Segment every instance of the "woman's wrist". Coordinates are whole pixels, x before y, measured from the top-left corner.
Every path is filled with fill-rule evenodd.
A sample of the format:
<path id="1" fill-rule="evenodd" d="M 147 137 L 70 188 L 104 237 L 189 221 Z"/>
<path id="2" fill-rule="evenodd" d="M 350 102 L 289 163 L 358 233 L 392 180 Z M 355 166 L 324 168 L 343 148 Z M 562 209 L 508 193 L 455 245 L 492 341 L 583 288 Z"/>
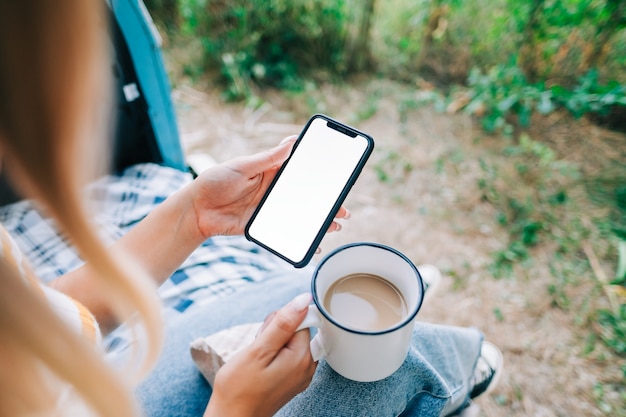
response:
<path id="1" fill-rule="evenodd" d="M 196 182 L 194 181 L 169 198 L 166 203 L 172 205 L 168 209 L 180 216 L 177 225 L 177 233 L 183 241 L 191 245 L 194 249 L 202 243 L 206 239 L 216 234 L 212 230 L 202 227 L 201 220 L 200 204 L 197 200 L 198 193 Z"/>

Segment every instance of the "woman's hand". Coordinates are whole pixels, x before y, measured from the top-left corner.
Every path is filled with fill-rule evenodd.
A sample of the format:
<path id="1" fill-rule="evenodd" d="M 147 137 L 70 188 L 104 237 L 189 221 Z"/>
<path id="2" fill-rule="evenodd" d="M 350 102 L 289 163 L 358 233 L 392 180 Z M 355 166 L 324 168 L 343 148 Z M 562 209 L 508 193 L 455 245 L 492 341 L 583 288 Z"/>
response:
<path id="1" fill-rule="evenodd" d="M 216 376 L 212 395 L 205 413 L 205 417 L 227 416 L 232 417 L 252 416 L 257 417 L 272 416 L 294 396 L 306 389 L 312 379 L 316 366 L 311 356 L 309 344 L 309 330 L 295 331 L 306 315 L 311 298 L 311 294 L 303 294 L 297 297 L 286 306 L 269 316 L 253 343 L 247 348 L 236 355 L 219 370 Z"/>
<path id="2" fill-rule="evenodd" d="M 193 182 L 193 205 L 199 229 L 205 239 L 213 235 L 230 235 L 243 234 L 244 227 L 281 165 L 287 158 L 293 146 L 296 137 L 292 136 L 285 139 L 275 148 L 252 155 L 236 158 L 207 169 Z"/>
<path id="3" fill-rule="evenodd" d="M 195 213 L 200 234 L 205 238 L 215 235 L 238 235 L 243 234 L 245 226 L 283 162 L 287 159 L 297 136 L 292 136 L 283 140 L 280 145 L 272 149 L 249 156 L 236 158 L 208 169 L 201 174 L 194 182 L 191 188 L 193 209 Z M 343 206 L 335 218 L 349 218 L 349 213 Z M 333 222 L 327 231 L 331 232 L 342 229 L 339 223 Z"/>

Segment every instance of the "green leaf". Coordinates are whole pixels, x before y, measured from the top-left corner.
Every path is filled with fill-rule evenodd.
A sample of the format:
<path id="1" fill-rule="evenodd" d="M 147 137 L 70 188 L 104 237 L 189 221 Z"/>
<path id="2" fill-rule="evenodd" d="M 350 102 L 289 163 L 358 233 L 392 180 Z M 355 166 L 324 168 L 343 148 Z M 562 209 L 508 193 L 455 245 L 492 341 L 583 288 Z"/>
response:
<path id="1" fill-rule="evenodd" d="M 520 97 L 516 94 L 514 94 L 507 97 L 503 100 L 501 101 L 497 104 L 497 108 L 500 112 L 504 113 L 511 109 L 518 101 Z"/>
<path id="2" fill-rule="evenodd" d="M 464 112 L 468 113 L 469 114 L 474 114 L 477 110 L 482 108 L 487 107 L 482 95 L 480 95 L 474 99 L 465 107 Z"/>
<path id="3" fill-rule="evenodd" d="M 626 282 L 626 241 L 621 240 L 618 244 L 618 265 L 616 273 L 616 279 L 622 283 Z"/>
<path id="4" fill-rule="evenodd" d="M 555 110 L 555 106 L 552 100 L 552 95 L 551 91 L 545 91 L 540 94 L 539 101 L 537 105 L 537 111 L 541 114 L 548 114 Z"/>
<path id="5" fill-rule="evenodd" d="M 526 104 L 520 109 L 519 113 L 519 117 L 520 125 L 526 127 L 530 125 L 530 123 L 532 112 L 532 108 L 530 105 Z"/>
<path id="6" fill-rule="evenodd" d="M 617 100 L 617 96 L 615 94 L 609 93 L 607 94 L 606 94 L 600 98 L 600 102 L 605 105 L 610 105 L 614 104 Z"/>

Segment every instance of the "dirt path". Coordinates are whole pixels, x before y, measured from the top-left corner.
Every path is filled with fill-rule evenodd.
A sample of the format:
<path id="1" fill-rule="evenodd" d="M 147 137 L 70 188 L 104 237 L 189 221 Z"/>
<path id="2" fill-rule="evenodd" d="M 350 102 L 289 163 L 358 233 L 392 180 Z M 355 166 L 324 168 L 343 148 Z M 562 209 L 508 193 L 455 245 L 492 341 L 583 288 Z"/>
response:
<path id="1" fill-rule="evenodd" d="M 486 272 L 492 252 L 506 246 L 506 231 L 497 223 L 494 208 L 482 200 L 477 184 L 481 176 L 479 158 L 501 158 L 495 138 L 478 140 L 482 135 L 468 116 L 443 114 L 428 106 L 408 110 L 403 122 L 398 98 L 414 94 L 391 82 L 373 81 L 348 90 L 330 86 L 290 101 L 279 95 L 268 94 L 265 105 L 253 112 L 241 105 L 226 105 L 219 100 L 217 92 L 204 93 L 182 86 L 174 91 L 187 154 L 207 152 L 218 161 L 264 149 L 277 143 L 285 136 L 298 133 L 310 114 L 321 111 L 370 133 L 376 139 L 376 151 L 345 203 L 353 215 L 341 232 L 328 235 L 322 243 L 324 253 L 340 244 L 356 241 L 376 241 L 398 248 L 418 263 L 433 263 L 444 273 L 444 281 L 439 291 L 420 312 L 419 320 L 480 328 L 488 339 L 496 343 L 505 355 L 505 371 L 500 384 L 492 395 L 478 400 L 483 416 L 590 416 L 623 415 L 624 410 L 600 411 L 598 403 L 597 383 L 616 384 L 615 392 L 603 393 L 607 396 L 619 396 L 620 363 L 599 345 L 592 356 L 584 352 L 588 330 L 575 323 L 576 314 L 553 307 L 548 293 L 550 260 L 540 254 L 536 266 L 512 279 L 495 279 Z M 593 287 L 583 285 L 580 292 Z"/>

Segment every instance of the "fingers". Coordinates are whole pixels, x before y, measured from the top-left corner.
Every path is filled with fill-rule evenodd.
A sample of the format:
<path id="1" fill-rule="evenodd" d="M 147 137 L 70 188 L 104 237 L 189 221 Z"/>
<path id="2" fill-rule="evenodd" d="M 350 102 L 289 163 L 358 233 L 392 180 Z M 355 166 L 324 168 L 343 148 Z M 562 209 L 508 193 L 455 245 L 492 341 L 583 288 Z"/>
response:
<path id="1" fill-rule="evenodd" d="M 337 213 L 335 217 L 335 221 L 333 221 L 327 230 L 327 233 L 335 232 L 336 231 L 340 231 L 342 228 L 342 224 L 336 221 L 338 219 L 342 219 L 346 220 L 350 218 L 351 214 L 349 210 L 342 206 Z"/>
<path id="2" fill-rule="evenodd" d="M 337 219 L 344 219 L 346 220 L 350 218 L 351 217 L 351 213 L 348 209 L 343 206 L 341 206 L 335 217 Z"/>
<path id="3" fill-rule="evenodd" d="M 351 212 L 343 206 L 341 206 L 334 219 L 341 219 L 348 220 L 351 216 Z M 342 224 L 334 220 L 327 229 L 327 233 L 330 233 L 342 230 Z M 315 252 L 316 255 L 321 253 L 322 249 L 318 247 Z"/>
<path id="4" fill-rule="evenodd" d="M 337 232 L 342 230 L 342 225 L 339 223 L 335 221 L 333 221 L 328 228 L 326 232 L 327 233 Z M 321 253 L 321 249 L 322 248 L 318 247 L 315 252 L 315 254 L 319 254 Z"/>
<path id="5" fill-rule="evenodd" d="M 267 349 L 268 352 L 277 352 L 281 349 L 292 339 L 297 328 L 302 322 L 307 313 L 308 307 L 312 300 L 311 293 L 305 293 L 296 297 L 288 304 L 274 313 L 268 316 L 257 335 L 256 341 Z"/>
<path id="6" fill-rule="evenodd" d="M 276 311 L 274 311 L 267 316 L 264 321 L 260 327 L 257 332 L 256 337 L 258 337 L 258 335 L 262 333 L 269 324 L 275 315 L 276 313 Z"/>
<path id="7" fill-rule="evenodd" d="M 340 231 L 342 228 L 341 224 L 337 222 L 333 221 L 327 229 L 326 233 L 330 233 L 338 231 Z"/>

